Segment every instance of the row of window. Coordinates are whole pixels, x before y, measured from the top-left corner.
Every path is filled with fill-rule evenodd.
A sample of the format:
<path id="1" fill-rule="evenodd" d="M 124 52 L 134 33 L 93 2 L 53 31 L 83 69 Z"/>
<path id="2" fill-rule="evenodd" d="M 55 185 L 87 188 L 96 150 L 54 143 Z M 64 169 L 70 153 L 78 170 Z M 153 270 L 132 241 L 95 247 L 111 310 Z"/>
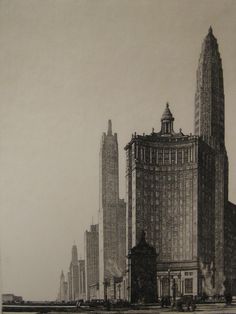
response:
<path id="1" fill-rule="evenodd" d="M 195 151 L 193 146 L 190 146 L 185 148 L 173 149 L 169 149 L 159 148 L 159 149 L 148 147 L 144 147 L 136 146 L 136 149 L 134 146 L 132 153 L 135 159 L 140 161 L 143 162 L 152 163 L 161 165 L 166 164 L 181 164 L 195 162 Z"/>
<path id="2" fill-rule="evenodd" d="M 166 277 L 162 279 L 161 284 L 162 291 L 162 295 L 169 295 L 171 287 L 170 286 L 170 281 L 168 277 Z M 192 294 L 193 292 L 193 278 L 185 278 L 184 282 L 184 290 L 185 294 Z M 177 295 L 182 295 L 180 294 L 184 291 L 180 291 L 183 290 L 180 285 L 182 283 L 180 283 L 177 281 L 176 281 Z"/>

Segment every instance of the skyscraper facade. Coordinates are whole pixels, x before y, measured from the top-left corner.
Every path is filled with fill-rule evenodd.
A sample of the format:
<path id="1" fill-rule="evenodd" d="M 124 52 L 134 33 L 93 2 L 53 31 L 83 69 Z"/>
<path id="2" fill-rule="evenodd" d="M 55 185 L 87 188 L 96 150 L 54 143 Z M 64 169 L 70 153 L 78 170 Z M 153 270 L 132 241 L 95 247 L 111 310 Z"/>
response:
<path id="1" fill-rule="evenodd" d="M 89 300 L 94 299 L 98 299 L 99 297 L 98 290 L 99 292 L 99 242 L 98 244 L 99 238 L 99 231 L 98 224 L 94 225 L 91 225 L 89 231 L 85 231 L 85 266 L 86 288 L 86 299 Z"/>
<path id="2" fill-rule="evenodd" d="M 224 88 L 222 63 L 218 47 L 217 40 L 213 34 L 211 26 L 209 31 L 203 42 L 197 72 L 197 87 L 195 97 L 195 133 L 203 138 L 203 139 L 214 150 L 215 158 L 215 198 L 214 202 L 215 228 L 215 249 L 214 270 L 214 288 L 216 293 L 220 293 L 224 287 L 229 290 L 233 288 L 232 284 L 233 280 L 232 268 L 229 264 L 229 259 L 233 260 L 233 254 L 230 258 L 230 251 L 233 250 L 229 235 L 236 233 L 232 228 L 229 234 L 229 226 L 235 214 L 235 205 L 228 202 L 228 159 L 225 144 L 225 109 Z"/>
<path id="3" fill-rule="evenodd" d="M 67 302 L 68 300 L 68 283 L 65 279 L 64 273 L 62 270 L 60 278 L 60 285 L 59 289 L 58 300 L 62 302 Z"/>
<path id="4" fill-rule="evenodd" d="M 103 133 L 100 150 L 100 171 L 99 194 L 99 284 L 100 298 L 106 298 L 107 293 L 106 290 L 109 284 L 109 279 L 116 277 L 121 277 L 125 269 L 125 238 L 122 232 L 125 228 L 125 205 L 124 201 L 119 199 L 119 176 L 118 147 L 117 134 L 112 132 L 112 124 L 110 119 L 108 122 L 108 129 L 107 133 Z"/>
<path id="5" fill-rule="evenodd" d="M 79 295 L 78 299 L 83 300 L 87 299 L 86 298 L 86 290 L 85 273 L 85 260 L 79 260 L 78 263 L 79 282 Z"/>
<path id="6" fill-rule="evenodd" d="M 195 97 L 195 134 L 201 136 L 205 142 L 212 147 L 215 153 L 215 212 L 215 258 L 214 262 L 215 274 L 215 284 L 219 292 L 224 282 L 224 261 L 225 253 L 224 228 L 225 224 L 224 217 L 225 210 L 228 205 L 228 159 L 225 144 L 224 107 L 224 96 L 223 75 L 222 64 L 217 42 L 211 27 L 208 33 L 204 40 L 197 70 L 197 87 Z"/>
<path id="7" fill-rule="evenodd" d="M 77 300 L 79 297 L 79 274 L 78 261 L 78 257 L 77 246 L 75 245 L 73 245 L 72 250 L 71 271 L 72 281 L 72 296 L 73 300 Z"/>
<path id="8" fill-rule="evenodd" d="M 77 300 L 78 300 L 79 296 L 79 276 L 78 261 L 78 257 L 77 246 L 73 244 L 72 249 L 71 261 L 70 263 L 68 275 L 68 296 L 70 301 Z"/>
<path id="9" fill-rule="evenodd" d="M 157 133 L 153 130 L 150 135 L 133 135 L 131 140 L 126 147 L 127 161 L 127 249 L 129 250 L 138 243 L 142 230 L 146 231 L 146 241 L 156 248 L 158 255 L 157 261 L 158 291 L 159 295 L 173 295 L 172 287 L 175 285 L 176 294 L 219 294 L 223 293 L 225 288 L 231 287 L 234 279 L 234 272 L 229 260 L 233 260 L 232 250 L 236 247 L 233 243 L 235 228 L 229 233 L 229 221 L 233 216 L 235 205 L 229 205 L 228 198 L 228 162 L 224 139 L 224 98 L 222 65 L 217 43 L 211 28 L 204 40 L 197 73 L 197 88 L 195 98 L 195 135 L 184 135 L 182 131 L 175 132 L 173 126 L 174 118 L 167 104 L 161 120 L 161 130 Z"/>

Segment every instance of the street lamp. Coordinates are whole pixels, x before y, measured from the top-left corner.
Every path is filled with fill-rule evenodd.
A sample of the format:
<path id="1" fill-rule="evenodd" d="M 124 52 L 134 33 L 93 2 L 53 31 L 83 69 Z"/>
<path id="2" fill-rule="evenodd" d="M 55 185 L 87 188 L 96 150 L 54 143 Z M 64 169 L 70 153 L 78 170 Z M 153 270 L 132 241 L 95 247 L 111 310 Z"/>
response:
<path id="1" fill-rule="evenodd" d="M 179 287 L 180 295 L 182 295 L 182 288 L 181 275 L 181 269 L 178 276 L 179 282 Z"/>
<path id="2" fill-rule="evenodd" d="M 173 278 L 173 284 L 172 288 L 173 294 L 173 300 L 175 303 L 176 297 L 176 285 L 175 278 Z"/>
<path id="3" fill-rule="evenodd" d="M 170 278 L 170 269 L 168 269 L 168 285 L 169 283 L 168 288 L 168 292 L 170 298 L 171 285 Z"/>
<path id="4" fill-rule="evenodd" d="M 108 284 L 106 280 L 103 282 L 104 288 L 104 298 L 106 302 L 107 300 L 107 286 Z"/>

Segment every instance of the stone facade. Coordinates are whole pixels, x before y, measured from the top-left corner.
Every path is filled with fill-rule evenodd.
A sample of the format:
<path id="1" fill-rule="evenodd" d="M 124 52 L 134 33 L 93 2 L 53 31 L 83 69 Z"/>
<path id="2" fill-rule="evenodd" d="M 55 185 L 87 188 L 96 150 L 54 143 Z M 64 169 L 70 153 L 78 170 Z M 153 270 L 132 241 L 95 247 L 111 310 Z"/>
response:
<path id="1" fill-rule="evenodd" d="M 197 87 L 195 97 L 195 133 L 203 138 L 203 140 L 211 146 L 214 151 L 215 157 L 215 198 L 214 202 L 215 232 L 215 258 L 213 262 L 214 274 L 214 284 L 213 288 L 215 293 L 222 294 L 225 290 L 233 286 L 228 275 L 233 271 L 228 269 L 230 264 L 229 259 L 228 239 L 231 236 L 226 233 L 229 231 L 228 225 L 229 221 L 226 216 L 232 217 L 233 211 L 232 207 L 228 202 L 228 159 L 225 144 L 224 107 L 225 107 L 222 63 L 216 38 L 213 34 L 212 28 L 210 28 L 208 33 L 204 40 L 197 70 Z"/>
<path id="2" fill-rule="evenodd" d="M 72 250 L 71 270 L 72 288 L 72 300 L 78 300 L 79 298 L 79 273 L 78 258 L 78 254 L 76 245 L 73 245 Z"/>
<path id="3" fill-rule="evenodd" d="M 72 248 L 71 262 L 69 267 L 68 278 L 68 297 L 70 301 L 78 300 L 79 296 L 79 279 L 78 260 L 78 256 L 77 249 L 76 245 L 73 245 Z"/>
<path id="4" fill-rule="evenodd" d="M 99 242 L 98 244 L 99 239 L 99 235 L 98 224 L 94 225 L 90 225 L 90 231 L 86 231 L 85 234 L 85 260 L 86 282 L 86 299 L 89 300 L 94 299 L 98 299 L 99 277 Z"/>
<path id="5" fill-rule="evenodd" d="M 68 283 L 65 279 L 65 277 L 63 271 L 61 273 L 60 280 L 60 284 L 58 296 L 58 301 L 63 302 L 67 302 L 68 300 Z"/>
<path id="6" fill-rule="evenodd" d="M 128 221 L 127 226 L 128 250 L 135 246 L 143 230 L 145 230 L 147 242 L 156 248 L 158 255 L 157 261 L 159 293 L 171 293 L 167 285 L 170 280 L 170 275 L 174 280 L 177 275 L 182 277 L 182 281 L 179 287 L 179 292 L 185 281 L 185 277 L 181 275 L 187 272 L 188 276 L 186 283 L 192 282 L 191 294 L 198 290 L 198 284 L 199 260 L 210 265 L 214 257 L 214 200 L 214 167 L 215 161 L 212 149 L 209 145 L 196 136 L 183 134 L 181 130 L 175 134 L 173 127 L 174 119 L 167 105 L 161 120 L 161 130 L 158 134 L 153 131 L 150 135 L 133 135 L 130 143 L 126 146 L 127 160 L 127 211 Z M 204 190 L 200 188 L 204 186 Z"/>
<path id="7" fill-rule="evenodd" d="M 106 298 L 106 289 L 104 289 L 113 277 L 121 277 L 125 270 L 125 226 L 126 220 L 125 209 L 125 205 L 124 201 L 119 199 L 119 177 L 118 154 L 118 146 L 117 135 L 116 133 L 112 134 L 112 127 L 110 119 L 108 125 L 108 132 L 103 134 L 101 143 L 100 154 L 100 184 L 99 182 L 100 190 L 99 195 L 100 195 L 99 218 L 99 286 L 100 298 L 102 299 Z"/>
<path id="8" fill-rule="evenodd" d="M 79 298 L 77 299 L 84 300 L 86 299 L 86 288 L 85 271 L 85 260 L 79 260 L 78 263 L 79 282 Z"/>
<path id="9" fill-rule="evenodd" d="M 225 269 L 226 283 L 225 285 L 227 290 L 231 292 L 235 297 L 236 295 L 236 241 L 236 205 L 229 202 L 225 212 L 225 231 L 224 229 L 225 243 L 226 247 L 225 248 Z"/>
<path id="10" fill-rule="evenodd" d="M 68 300 L 71 301 L 73 300 L 72 287 L 72 265 L 70 264 L 69 270 L 67 274 L 68 282 Z"/>

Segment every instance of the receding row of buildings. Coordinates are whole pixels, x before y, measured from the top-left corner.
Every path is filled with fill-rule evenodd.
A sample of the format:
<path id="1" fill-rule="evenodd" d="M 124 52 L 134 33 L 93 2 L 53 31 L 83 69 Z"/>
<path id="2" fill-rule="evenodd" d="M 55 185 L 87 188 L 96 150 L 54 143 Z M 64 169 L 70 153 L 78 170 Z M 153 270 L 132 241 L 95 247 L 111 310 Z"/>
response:
<path id="1" fill-rule="evenodd" d="M 176 132 L 174 128 L 174 118 L 167 103 L 161 118 L 160 131 L 145 135 L 134 134 L 125 148 L 126 154 L 126 204 L 119 196 L 119 170 L 117 134 L 112 132 L 111 120 L 108 124 L 108 130 L 102 137 L 100 153 L 99 212 L 99 225 L 92 225 L 90 230 L 85 232 L 85 266 L 86 298 L 115 299 L 130 299 L 132 287 L 128 273 L 133 270 L 128 269 L 127 256 L 131 249 L 139 243 L 141 234 L 146 233 L 146 240 L 157 252 L 157 296 L 173 294 L 171 288 L 174 282 L 177 295 L 184 294 L 198 295 L 204 293 L 211 294 L 222 294 L 227 290 L 236 296 L 236 205 L 228 201 L 228 159 L 225 144 L 225 106 L 222 63 L 216 39 L 211 27 L 203 42 L 197 72 L 197 83 L 195 97 L 194 134 L 186 135 L 180 130 Z"/>
<path id="2" fill-rule="evenodd" d="M 58 295 L 57 300 L 66 302 L 71 301 L 82 299 L 86 299 L 86 294 L 85 271 L 85 260 L 83 259 L 78 259 L 78 254 L 76 245 L 73 245 L 72 250 L 71 263 L 70 261 L 69 269 L 67 273 L 67 276 L 65 276 L 63 271 L 61 272 L 60 279 L 59 291 Z"/>

